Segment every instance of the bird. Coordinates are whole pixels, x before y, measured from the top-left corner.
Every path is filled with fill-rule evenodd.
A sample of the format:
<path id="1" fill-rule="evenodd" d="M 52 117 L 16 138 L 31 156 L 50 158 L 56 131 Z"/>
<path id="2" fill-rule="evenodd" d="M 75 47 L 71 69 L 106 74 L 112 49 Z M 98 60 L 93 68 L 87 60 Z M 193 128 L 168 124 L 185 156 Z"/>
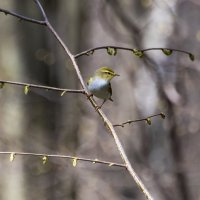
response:
<path id="1" fill-rule="evenodd" d="M 111 99 L 112 93 L 112 89 L 110 81 L 115 77 L 120 75 L 114 72 L 114 70 L 108 67 L 103 66 L 96 70 L 94 74 L 88 79 L 87 84 L 88 89 L 90 93 L 98 98 L 103 99 L 103 101 L 101 105 L 97 108 L 101 108 L 106 101 L 108 100 L 113 101 L 112 97 Z"/>

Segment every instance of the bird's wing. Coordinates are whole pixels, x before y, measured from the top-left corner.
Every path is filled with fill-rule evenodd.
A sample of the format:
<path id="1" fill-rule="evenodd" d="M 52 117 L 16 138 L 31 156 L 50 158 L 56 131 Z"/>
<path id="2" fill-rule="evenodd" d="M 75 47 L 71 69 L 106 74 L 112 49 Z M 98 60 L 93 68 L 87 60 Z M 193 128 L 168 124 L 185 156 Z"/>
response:
<path id="1" fill-rule="evenodd" d="M 92 80 L 91 79 L 93 78 L 90 77 L 87 81 L 87 85 L 89 85 L 89 84 Z"/>

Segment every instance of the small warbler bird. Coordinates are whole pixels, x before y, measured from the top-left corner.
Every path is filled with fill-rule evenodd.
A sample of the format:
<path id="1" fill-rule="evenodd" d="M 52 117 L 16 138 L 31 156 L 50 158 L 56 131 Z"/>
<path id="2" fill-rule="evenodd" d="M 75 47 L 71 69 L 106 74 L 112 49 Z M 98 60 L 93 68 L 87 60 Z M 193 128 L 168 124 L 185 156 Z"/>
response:
<path id="1" fill-rule="evenodd" d="M 87 82 L 88 89 L 91 93 L 93 95 L 101 99 L 103 99 L 103 102 L 99 108 L 101 108 L 104 103 L 109 99 L 109 100 L 113 101 L 111 97 L 112 95 L 112 90 L 110 81 L 116 76 L 120 76 L 117 74 L 111 69 L 107 67 L 102 67 L 95 71 L 95 72 L 93 76 L 89 78 L 89 79 Z"/>

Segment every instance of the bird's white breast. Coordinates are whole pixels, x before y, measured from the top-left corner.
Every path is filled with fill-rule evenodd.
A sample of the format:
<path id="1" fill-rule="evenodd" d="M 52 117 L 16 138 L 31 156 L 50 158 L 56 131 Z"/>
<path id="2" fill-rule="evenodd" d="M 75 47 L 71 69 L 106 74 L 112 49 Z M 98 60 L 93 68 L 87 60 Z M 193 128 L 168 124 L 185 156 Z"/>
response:
<path id="1" fill-rule="evenodd" d="M 89 91 L 94 95 L 99 98 L 103 99 L 107 99 L 110 98 L 111 94 L 109 92 L 109 81 L 96 77 L 88 86 Z"/>

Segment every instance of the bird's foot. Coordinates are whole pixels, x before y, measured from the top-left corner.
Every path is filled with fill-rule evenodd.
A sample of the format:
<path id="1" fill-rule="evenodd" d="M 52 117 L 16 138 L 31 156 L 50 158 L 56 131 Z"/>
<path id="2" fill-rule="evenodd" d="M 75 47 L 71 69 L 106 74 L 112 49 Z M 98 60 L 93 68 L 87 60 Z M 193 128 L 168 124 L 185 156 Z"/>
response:
<path id="1" fill-rule="evenodd" d="M 87 97 L 88 100 L 90 97 L 93 97 L 93 94 L 88 94 Z"/>
<path id="2" fill-rule="evenodd" d="M 101 109 L 102 105 L 100 106 L 95 106 L 96 111 L 99 111 L 97 110 Z"/>

